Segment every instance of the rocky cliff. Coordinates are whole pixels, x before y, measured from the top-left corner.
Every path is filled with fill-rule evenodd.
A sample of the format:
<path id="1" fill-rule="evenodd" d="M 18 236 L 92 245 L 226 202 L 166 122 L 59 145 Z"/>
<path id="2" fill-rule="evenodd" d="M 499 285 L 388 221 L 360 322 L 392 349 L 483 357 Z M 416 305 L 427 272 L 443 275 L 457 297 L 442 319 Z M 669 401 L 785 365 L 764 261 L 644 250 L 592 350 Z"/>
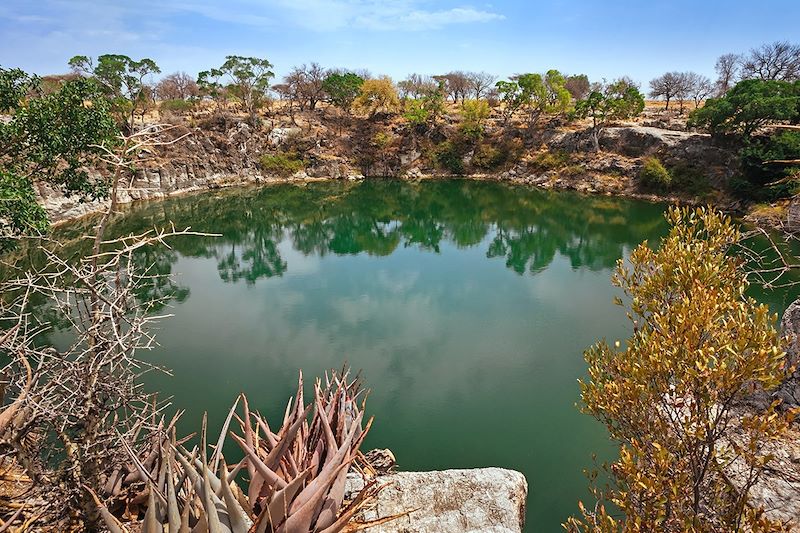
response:
<path id="1" fill-rule="evenodd" d="M 287 123 L 257 130 L 242 122 L 220 120 L 200 127 L 180 125 L 168 134 L 174 137 L 190 134 L 176 144 L 141 152 L 130 179 L 122 184 L 119 196 L 121 202 L 158 198 L 198 190 L 273 181 L 328 179 L 361 179 L 366 175 L 390 176 L 408 179 L 420 179 L 454 175 L 437 165 L 430 154 L 429 140 L 398 126 L 385 126 L 393 140 L 391 146 L 375 146 L 358 140 L 359 132 L 336 134 L 327 129 L 300 128 Z M 602 153 L 590 152 L 589 132 L 584 129 L 548 128 L 517 150 L 513 159 L 489 171 L 477 168 L 472 162 L 477 156 L 474 150 L 463 155 L 467 177 L 513 181 L 546 188 L 579 190 L 584 192 L 673 199 L 692 201 L 691 197 L 657 196 L 641 188 L 637 178 L 643 157 L 656 156 L 668 165 L 702 170 L 720 188 L 735 166 L 735 152 L 716 145 L 708 135 L 630 124 L 606 129 L 601 137 Z M 58 222 L 102 209 L 104 202 L 84 202 L 67 197 L 41 183 L 38 192 L 52 220 Z M 264 171 L 259 162 L 264 154 L 291 153 L 302 159 L 303 169 L 291 174 Z M 731 208 L 731 202 L 718 194 L 715 203 Z M 500 144 L 511 141 L 497 140 Z"/>

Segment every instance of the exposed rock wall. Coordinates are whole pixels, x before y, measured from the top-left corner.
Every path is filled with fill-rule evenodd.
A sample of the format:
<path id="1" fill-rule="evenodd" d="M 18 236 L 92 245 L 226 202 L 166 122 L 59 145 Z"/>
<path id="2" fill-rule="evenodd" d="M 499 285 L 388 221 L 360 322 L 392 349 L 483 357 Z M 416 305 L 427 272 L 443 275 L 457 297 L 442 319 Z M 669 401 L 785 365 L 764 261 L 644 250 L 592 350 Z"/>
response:
<path id="1" fill-rule="evenodd" d="M 132 181 L 123 184 L 119 197 L 120 202 L 159 198 L 192 191 L 251 183 L 315 179 L 359 179 L 363 177 L 353 154 L 345 154 L 325 137 L 303 136 L 302 130 L 296 127 L 274 128 L 269 132 L 254 131 L 245 123 L 223 123 L 192 129 L 181 126 L 169 133 L 175 137 L 190 134 L 180 142 L 140 154 Z M 582 192 L 649 197 L 653 195 L 639 190 L 636 178 L 643 156 L 657 156 L 668 165 L 689 164 L 705 171 L 716 167 L 717 180 L 735 167 L 735 152 L 715 145 L 708 135 L 636 125 L 606 128 L 601 137 L 602 153 L 591 153 L 589 131 L 553 129 L 543 132 L 544 147 L 551 151 L 575 154 L 569 168 L 544 169 L 537 166 L 533 151 L 526 154 L 512 168 L 496 173 L 471 176 L 477 178 L 520 182 L 544 188 L 577 190 Z M 401 144 L 402 150 L 384 163 L 375 162 L 373 173 L 415 179 L 443 176 L 437 170 L 426 165 L 421 152 L 410 140 Z M 40 183 L 39 195 L 52 220 L 58 222 L 100 210 L 108 204 L 102 202 L 81 202 L 75 198 L 68 198 Z M 300 154 L 305 162 L 305 169 L 292 176 L 269 175 L 258 166 L 261 155 L 287 143 Z"/>

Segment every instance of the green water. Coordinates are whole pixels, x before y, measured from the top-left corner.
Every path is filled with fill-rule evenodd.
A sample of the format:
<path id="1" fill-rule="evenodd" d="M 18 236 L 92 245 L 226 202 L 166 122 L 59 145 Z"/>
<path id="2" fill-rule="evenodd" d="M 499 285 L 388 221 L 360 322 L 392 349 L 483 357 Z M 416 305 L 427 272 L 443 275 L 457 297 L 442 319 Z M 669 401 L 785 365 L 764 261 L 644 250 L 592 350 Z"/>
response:
<path id="1" fill-rule="evenodd" d="M 593 466 L 592 453 L 602 461 L 614 453 L 601 425 L 577 411 L 578 379 L 586 372 L 581 351 L 602 337 L 619 340 L 630 333 L 622 310 L 611 302 L 616 293 L 608 280 L 615 261 L 644 239 L 656 239 L 667 231 L 661 205 L 621 199 L 548 192 L 485 182 L 453 181 L 410 183 L 389 180 L 358 183 L 320 183 L 303 186 L 284 185 L 207 194 L 136 206 L 114 221 L 110 234 L 119 235 L 173 222 L 176 226 L 223 234 L 218 238 L 174 238 L 171 249 L 150 250 L 138 260 L 176 275 L 173 282 L 148 287 L 150 294 L 170 295 L 173 317 L 160 324 L 158 349 L 144 356 L 171 369 L 175 377 L 151 375 L 147 386 L 173 396 L 173 406 L 186 410 L 181 430 L 197 431 L 203 411 L 208 410 L 211 427 L 218 427 L 239 391 L 246 392 L 254 405 L 274 419 L 280 416 L 301 368 L 308 378 L 345 362 L 362 371 L 371 390 L 366 411 L 377 418 L 365 446 L 392 448 L 402 469 L 413 470 L 499 466 L 523 471 L 529 482 L 528 531 L 555 531 L 588 495 L 582 470 Z M 76 226 L 58 232 L 62 239 L 77 237 L 86 227 Z"/>

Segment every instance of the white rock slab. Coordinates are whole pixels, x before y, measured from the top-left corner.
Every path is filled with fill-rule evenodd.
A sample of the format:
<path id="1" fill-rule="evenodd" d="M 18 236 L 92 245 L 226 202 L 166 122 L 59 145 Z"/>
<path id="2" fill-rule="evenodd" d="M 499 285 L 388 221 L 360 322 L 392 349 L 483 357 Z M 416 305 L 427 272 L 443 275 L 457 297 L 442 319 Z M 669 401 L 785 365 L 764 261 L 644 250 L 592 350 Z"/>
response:
<path id="1" fill-rule="evenodd" d="M 523 473 L 499 468 L 452 470 L 428 472 L 402 472 L 379 477 L 379 484 L 384 485 L 373 505 L 366 509 L 360 519 L 373 520 L 412 511 L 407 515 L 378 526 L 371 527 L 364 530 L 373 533 L 521 533 L 524 524 L 527 483 Z M 359 475 L 349 474 L 347 482 L 347 495 L 352 496 L 363 487 L 363 480 Z"/>

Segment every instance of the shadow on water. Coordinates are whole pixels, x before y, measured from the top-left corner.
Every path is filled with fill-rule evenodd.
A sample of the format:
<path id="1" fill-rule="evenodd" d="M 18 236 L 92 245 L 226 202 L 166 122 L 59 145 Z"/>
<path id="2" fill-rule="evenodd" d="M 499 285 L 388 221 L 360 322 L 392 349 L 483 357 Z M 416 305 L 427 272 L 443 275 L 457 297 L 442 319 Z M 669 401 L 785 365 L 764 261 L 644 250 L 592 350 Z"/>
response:
<path id="1" fill-rule="evenodd" d="M 404 470 L 501 466 L 523 471 L 529 482 L 528 530 L 553 531 L 577 508 L 577 499 L 588 497 L 583 469 L 592 467 L 591 454 L 596 451 L 601 462 L 614 452 L 601 426 L 577 411 L 578 379 L 585 373 L 582 351 L 600 338 L 621 339 L 630 334 L 623 311 L 611 303 L 615 292 L 608 279 L 616 261 L 644 239 L 654 242 L 667 231 L 662 205 L 614 198 L 550 192 L 501 184 L 460 180 L 411 183 L 392 180 L 374 180 L 358 183 L 328 182 L 221 191 L 134 206 L 114 219 L 108 236 L 119 236 L 167 225 L 222 235 L 217 238 L 185 237 L 171 239 L 169 248 L 148 248 L 135 259 L 141 265 L 153 265 L 153 273 L 177 275 L 158 279 L 143 289 L 142 297 L 168 296 L 173 317 L 160 324 L 159 347 L 146 357 L 173 370 L 174 376 L 151 375 L 147 386 L 172 396 L 175 407 L 187 410 L 182 430 L 196 431 L 203 411 L 209 410 L 211 428 L 220 424 L 237 393 L 244 391 L 268 417 L 280 417 L 300 368 L 308 378 L 346 361 L 363 372 L 372 391 L 366 408 L 377 418 L 366 447 L 391 447 Z M 93 222 L 89 219 L 55 232 L 71 253 L 85 251 L 89 244 L 81 239 Z M 787 296 L 773 293 L 767 299 L 777 312 L 785 308 Z"/>

